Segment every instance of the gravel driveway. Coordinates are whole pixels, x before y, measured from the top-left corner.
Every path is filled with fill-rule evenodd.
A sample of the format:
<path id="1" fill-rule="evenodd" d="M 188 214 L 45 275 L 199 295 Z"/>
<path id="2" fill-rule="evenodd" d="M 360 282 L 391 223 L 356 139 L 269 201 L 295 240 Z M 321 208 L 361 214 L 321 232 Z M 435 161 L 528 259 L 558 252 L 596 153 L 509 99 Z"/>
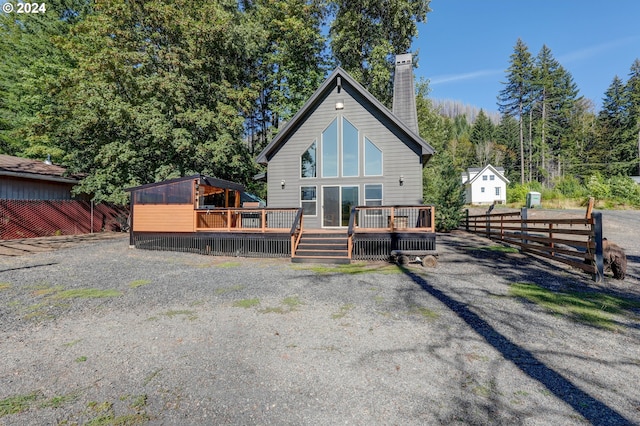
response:
<path id="1" fill-rule="evenodd" d="M 629 251 L 629 276 L 622 282 L 609 279 L 597 286 L 584 274 L 515 253 L 483 250 L 490 243 L 482 238 L 456 232 L 438 236 L 439 266 L 428 270 L 414 264 L 403 270 L 381 262 L 346 269 L 293 264 L 289 260 L 228 258 L 129 249 L 128 236 L 85 242 L 70 248 L 0 259 L 0 425 L 75 424 L 294 424 L 325 425 L 416 424 L 601 425 L 640 424 L 640 310 L 637 305 L 612 316 L 611 328 L 599 328 L 512 296 L 509 290 L 517 283 L 532 283 L 558 291 L 578 290 L 640 302 L 640 252 Z"/>

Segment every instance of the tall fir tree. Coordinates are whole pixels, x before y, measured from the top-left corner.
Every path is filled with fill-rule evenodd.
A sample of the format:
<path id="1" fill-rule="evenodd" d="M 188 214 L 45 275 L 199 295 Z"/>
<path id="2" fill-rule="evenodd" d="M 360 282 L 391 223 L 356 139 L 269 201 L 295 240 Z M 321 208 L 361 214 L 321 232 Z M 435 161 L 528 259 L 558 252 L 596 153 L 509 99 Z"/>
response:
<path id="1" fill-rule="evenodd" d="M 627 128 L 630 148 L 629 156 L 630 166 L 627 172 L 629 174 L 635 173 L 640 177 L 640 59 L 636 59 L 631 66 L 627 83 L 625 88 L 629 111 Z M 633 151 L 634 140 L 635 142 L 635 157 Z"/>
<path id="2" fill-rule="evenodd" d="M 510 57 L 510 64 L 507 70 L 506 82 L 502 83 L 506 86 L 500 92 L 498 99 L 499 111 L 504 115 L 509 115 L 517 118 L 519 125 L 519 146 L 520 168 L 520 180 L 523 185 L 525 181 L 524 125 L 524 115 L 527 113 L 531 103 L 533 72 L 533 60 L 526 44 L 520 39 L 518 39 L 514 48 L 514 52 Z"/>
<path id="3" fill-rule="evenodd" d="M 598 115 L 599 135 L 599 150 L 602 156 L 599 160 L 606 165 L 605 171 L 609 174 L 618 174 L 623 172 L 624 168 L 624 159 L 622 156 L 625 139 L 625 126 L 628 122 L 627 95 L 623 81 L 616 75 L 607 90 L 603 99 L 603 105 Z"/>

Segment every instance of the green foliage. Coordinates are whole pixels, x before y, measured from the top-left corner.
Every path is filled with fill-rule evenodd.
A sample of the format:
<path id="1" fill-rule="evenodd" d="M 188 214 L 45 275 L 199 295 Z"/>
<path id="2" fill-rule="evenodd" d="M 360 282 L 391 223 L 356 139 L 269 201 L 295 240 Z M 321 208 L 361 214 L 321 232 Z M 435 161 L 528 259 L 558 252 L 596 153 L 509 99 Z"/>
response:
<path id="1" fill-rule="evenodd" d="M 588 180 L 586 186 L 590 196 L 594 197 L 596 201 L 607 199 L 611 196 L 611 188 L 608 182 L 604 179 L 600 173 L 594 173 Z"/>
<path id="2" fill-rule="evenodd" d="M 464 204 L 464 188 L 460 183 L 460 174 L 453 165 L 452 158 L 448 151 L 442 151 L 438 156 L 437 161 L 432 161 L 424 170 L 423 176 L 424 186 L 423 184 L 425 204 L 434 204 L 436 211 L 435 223 L 437 231 L 442 232 L 448 232 L 457 227 L 462 218 L 462 208 Z"/>
<path id="3" fill-rule="evenodd" d="M 542 190 L 542 185 L 538 182 L 532 182 L 524 184 L 512 183 L 509 187 L 507 191 L 507 203 L 514 203 L 525 204 L 526 200 L 527 193 L 532 191 L 541 192 Z"/>
<path id="4" fill-rule="evenodd" d="M 571 175 L 567 175 L 557 178 L 554 182 L 554 188 L 564 196 L 568 198 L 581 198 L 586 196 L 586 189 L 576 177 Z"/>
<path id="5" fill-rule="evenodd" d="M 620 203 L 630 204 L 636 206 L 640 206 L 640 185 L 636 184 L 629 176 L 612 176 L 608 181 L 610 190 L 611 198 Z"/>

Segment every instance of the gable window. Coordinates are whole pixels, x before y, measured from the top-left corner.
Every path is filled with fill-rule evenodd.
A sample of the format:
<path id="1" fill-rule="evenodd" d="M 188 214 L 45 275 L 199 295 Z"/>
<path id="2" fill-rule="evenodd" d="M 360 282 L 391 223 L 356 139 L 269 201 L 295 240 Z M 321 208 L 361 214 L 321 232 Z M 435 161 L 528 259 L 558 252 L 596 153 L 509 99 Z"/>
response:
<path id="1" fill-rule="evenodd" d="M 314 141 L 308 149 L 302 154 L 301 159 L 301 178 L 316 178 L 316 141 Z"/>
<path id="2" fill-rule="evenodd" d="M 483 181 L 487 181 L 488 177 L 485 175 L 483 175 L 482 178 Z"/>
<path id="3" fill-rule="evenodd" d="M 336 118 L 331 123 L 322 133 L 322 177 L 338 177 L 338 123 Z"/>
<path id="4" fill-rule="evenodd" d="M 493 181 L 494 179 L 495 181 L 495 175 L 491 175 L 490 174 L 489 179 Z"/>
<path id="5" fill-rule="evenodd" d="M 359 154 L 359 140 L 357 128 L 350 123 L 345 117 L 341 120 L 343 125 L 342 130 L 342 176 L 358 176 L 359 168 L 358 160 Z"/>
<path id="6" fill-rule="evenodd" d="M 365 137 L 365 176 L 382 176 L 382 151 L 374 144 L 369 139 Z"/>
<path id="7" fill-rule="evenodd" d="M 302 209 L 303 207 L 303 214 L 307 216 L 317 216 L 317 193 L 316 186 L 302 186 L 300 194 L 301 204 Z"/>

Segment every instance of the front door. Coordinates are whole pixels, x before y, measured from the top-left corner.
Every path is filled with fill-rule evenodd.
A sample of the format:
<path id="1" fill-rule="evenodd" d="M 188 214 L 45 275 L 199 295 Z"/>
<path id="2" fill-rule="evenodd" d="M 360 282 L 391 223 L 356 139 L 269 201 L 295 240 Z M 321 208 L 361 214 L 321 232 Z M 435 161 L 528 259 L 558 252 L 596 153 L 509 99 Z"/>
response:
<path id="1" fill-rule="evenodd" d="M 349 223 L 350 212 L 352 207 L 358 205 L 359 197 L 359 190 L 358 186 L 325 186 L 323 189 L 323 227 L 347 227 Z"/>

